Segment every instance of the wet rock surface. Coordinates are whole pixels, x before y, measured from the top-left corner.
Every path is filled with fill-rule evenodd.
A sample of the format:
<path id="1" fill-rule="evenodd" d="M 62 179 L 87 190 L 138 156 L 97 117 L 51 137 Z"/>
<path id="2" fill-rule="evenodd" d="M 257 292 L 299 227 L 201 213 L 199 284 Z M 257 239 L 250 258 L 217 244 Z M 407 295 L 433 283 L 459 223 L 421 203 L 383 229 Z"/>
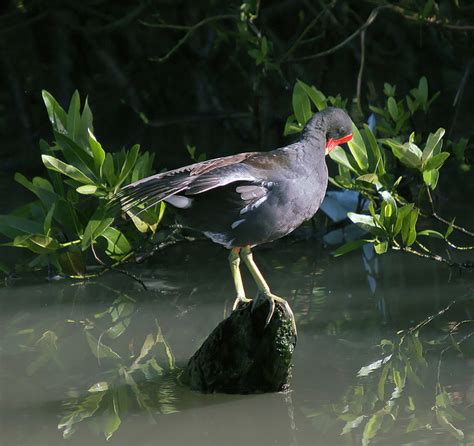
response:
<path id="1" fill-rule="evenodd" d="M 252 311 L 252 304 L 243 304 L 227 318 L 216 327 L 189 361 L 184 371 L 183 380 L 192 390 L 208 393 L 216 392 L 225 393 L 238 393 L 242 394 L 281 391 L 288 388 L 291 376 L 292 360 L 296 339 L 293 333 L 290 319 L 281 306 L 277 304 L 272 319 L 266 328 L 265 323 L 270 306 L 268 301 L 264 301 Z"/>

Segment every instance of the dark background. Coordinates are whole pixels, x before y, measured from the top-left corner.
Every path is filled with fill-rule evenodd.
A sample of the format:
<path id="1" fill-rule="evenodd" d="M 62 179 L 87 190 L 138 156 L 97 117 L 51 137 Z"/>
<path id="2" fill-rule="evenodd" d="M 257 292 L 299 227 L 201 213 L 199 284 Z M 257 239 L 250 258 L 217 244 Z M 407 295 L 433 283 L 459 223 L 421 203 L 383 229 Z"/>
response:
<path id="1" fill-rule="evenodd" d="M 471 109 L 474 99 L 473 53 L 474 45 L 474 2 L 465 0 L 416 1 L 278 0 L 260 2 L 160 0 L 123 1 L 95 0 L 15 0 L 3 2 L 0 10 L 0 169 L 8 175 L 16 170 L 33 174 L 42 168 L 37 144 L 40 138 L 51 139 L 50 127 L 41 97 L 41 89 L 47 89 L 66 107 L 74 90 L 78 89 L 82 97 L 88 96 L 95 120 L 95 134 L 107 151 L 140 143 L 144 149 L 156 151 L 156 169 L 169 168 L 191 161 L 185 144 L 194 145 L 209 158 L 245 150 L 270 149 L 288 141 L 283 136 L 284 123 L 291 112 L 291 91 L 297 78 L 314 85 L 325 93 L 349 98 L 348 107 L 354 120 L 366 119 L 369 113 L 368 104 L 382 105 L 384 81 L 396 84 L 400 96 L 416 85 L 423 74 L 428 78 L 431 92 L 442 91 L 429 116 L 428 128 L 446 127 L 449 138 L 473 137 L 474 125 Z M 332 48 L 360 28 L 374 9 L 385 4 L 399 7 L 380 10 L 365 34 L 365 62 L 361 85 L 362 116 L 353 103 L 361 60 L 360 35 L 325 56 L 306 60 L 300 59 Z M 268 43 L 268 64 L 258 65 L 250 53 L 259 45 L 259 36 L 266 36 Z M 158 60 L 174 47 L 188 30 L 175 28 L 196 24 L 205 19 L 210 20 L 198 28 L 164 61 Z M 258 10 L 258 15 L 249 26 L 239 19 L 240 12 Z M 307 33 L 298 41 L 305 28 Z"/>

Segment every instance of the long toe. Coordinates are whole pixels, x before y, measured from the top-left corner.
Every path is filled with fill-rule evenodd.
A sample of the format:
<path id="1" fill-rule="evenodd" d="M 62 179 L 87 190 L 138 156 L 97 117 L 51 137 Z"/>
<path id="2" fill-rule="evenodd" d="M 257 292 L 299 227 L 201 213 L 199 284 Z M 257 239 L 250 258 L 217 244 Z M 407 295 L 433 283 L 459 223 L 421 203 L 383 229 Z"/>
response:
<path id="1" fill-rule="evenodd" d="M 237 297 L 234 302 L 232 310 L 235 311 L 241 304 L 252 302 L 252 299 L 249 299 L 245 297 Z"/>
<path id="2" fill-rule="evenodd" d="M 288 302 L 284 299 L 280 297 L 273 294 L 269 294 L 269 298 L 274 302 L 273 305 L 273 309 L 275 305 L 275 302 L 280 304 L 282 305 L 291 321 L 292 327 L 295 337 L 297 336 L 297 332 L 296 323 L 295 319 L 294 314 Z M 273 311 L 272 311 L 267 321 L 267 325 L 269 323 L 273 314 Z"/>
<path id="3" fill-rule="evenodd" d="M 253 300 L 252 307 L 252 312 L 259 304 L 260 299 L 266 299 L 270 302 L 270 306 L 266 320 L 265 327 L 269 324 L 273 316 L 275 309 L 277 303 L 281 304 L 288 316 L 291 321 L 293 331 L 295 336 L 297 336 L 296 322 L 295 321 L 294 314 L 288 302 L 284 299 L 278 296 L 271 293 L 259 293 L 256 299 Z"/>

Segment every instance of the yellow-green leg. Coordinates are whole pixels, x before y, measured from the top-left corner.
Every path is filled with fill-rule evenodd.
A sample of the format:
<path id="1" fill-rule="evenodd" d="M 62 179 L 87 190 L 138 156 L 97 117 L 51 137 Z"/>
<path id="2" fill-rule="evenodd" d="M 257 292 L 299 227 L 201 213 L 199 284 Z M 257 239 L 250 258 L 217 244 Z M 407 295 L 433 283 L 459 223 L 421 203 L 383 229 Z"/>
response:
<path id="1" fill-rule="evenodd" d="M 233 311 L 242 303 L 251 301 L 251 299 L 246 298 L 241 275 L 240 268 L 240 248 L 232 248 L 232 249 L 229 255 L 229 262 L 232 275 L 237 295 L 233 305 Z"/>
<path id="2" fill-rule="evenodd" d="M 295 336 L 297 335 L 296 322 L 291 308 L 286 300 L 271 293 L 270 289 L 264 278 L 253 259 L 253 255 L 249 246 L 242 248 L 241 253 L 242 259 L 249 270 L 261 294 L 270 301 L 270 310 L 266 322 L 266 326 L 269 323 L 274 313 L 276 302 L 280 303 L 285 309 L 291 320 Z"/>

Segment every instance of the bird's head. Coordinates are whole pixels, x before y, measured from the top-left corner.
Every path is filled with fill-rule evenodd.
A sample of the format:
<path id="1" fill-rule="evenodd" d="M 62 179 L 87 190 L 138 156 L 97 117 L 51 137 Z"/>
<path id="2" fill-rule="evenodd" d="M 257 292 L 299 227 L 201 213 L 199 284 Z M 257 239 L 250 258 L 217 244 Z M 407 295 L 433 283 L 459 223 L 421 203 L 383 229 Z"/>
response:
<path id="1" fill-rule="evenodd" d="M 348 114 L 342 109 L 333 107 L 329 107 L 321 112 L 323 115 L 323 120 L 326 126 L 326 155 L 330 153 L 336 146 L 347 142 L 352 139 L 352 122 Z"/>

